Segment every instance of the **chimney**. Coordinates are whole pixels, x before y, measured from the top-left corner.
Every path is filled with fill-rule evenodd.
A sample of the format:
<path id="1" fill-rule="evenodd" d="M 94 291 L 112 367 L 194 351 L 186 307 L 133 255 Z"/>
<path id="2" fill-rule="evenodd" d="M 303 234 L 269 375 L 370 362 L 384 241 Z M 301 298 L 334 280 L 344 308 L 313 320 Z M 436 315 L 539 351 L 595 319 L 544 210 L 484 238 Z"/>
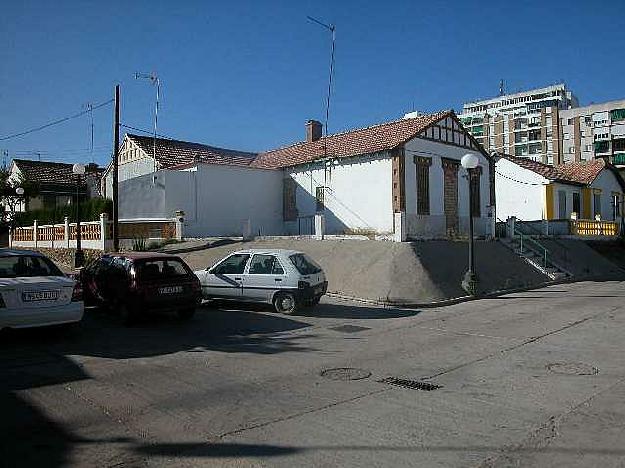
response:
<path id="1" fill-rule="evenodd" d="M 321 138 L 323 126 L 322 126 L 321 122 L 314 120 L 308 120 L 306 123 L 306 141 L 309 142 L 317 141 Z"/>

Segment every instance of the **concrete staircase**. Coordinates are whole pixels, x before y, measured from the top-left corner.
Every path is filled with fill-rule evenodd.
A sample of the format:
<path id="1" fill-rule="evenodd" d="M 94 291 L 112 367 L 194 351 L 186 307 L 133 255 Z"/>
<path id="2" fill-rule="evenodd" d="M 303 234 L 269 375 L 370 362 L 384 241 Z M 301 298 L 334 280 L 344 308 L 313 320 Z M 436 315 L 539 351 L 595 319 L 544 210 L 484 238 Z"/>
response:
<path id="1" fill-rule="evenodd" d="M 559 280 L 568 278 L 573 276 L 568 270 L 554 262 L 550 255 L 548 250 L 534 238 L 526 235 L 516 235 L 513 237 L 504 237 L 499 239 L 501 244 L 513 251 L 527 263 L 537 270 L 553 280 Z"/>

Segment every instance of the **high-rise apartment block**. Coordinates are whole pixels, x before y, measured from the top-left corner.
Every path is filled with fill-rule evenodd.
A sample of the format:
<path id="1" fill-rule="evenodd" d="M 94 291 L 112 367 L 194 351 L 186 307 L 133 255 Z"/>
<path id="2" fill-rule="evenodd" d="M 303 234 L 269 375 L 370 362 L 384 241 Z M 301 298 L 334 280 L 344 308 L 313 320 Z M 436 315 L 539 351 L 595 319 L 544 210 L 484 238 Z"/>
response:
<path id="1" fill-rule="evenodd" d="M 489 152 L 495 151 L 521 157 L 527 157 L 546 164 L 559 164 L 604 158 L 616 165 L 625 168 L 625 100 L 614 101 L 580 107 L 576 97 L 563 83 L 551 86 L 464 104 L 462 112 L 459 116 L 466 127 Z"/>
<path id="2" fill-rule="evenodd" d="M 559 164 L 564 162 L 561 144 L 560 112 L 578 107 L 578 99 L 563 83 L 546 87 L 464 104 L 462 112 L 459 116 L 465 126 L 489 152 L 495 151 L 521 157 L 527 157 L 546 164 Z"/>
<path id="3" fill-rule="evenodd" d="M 605 158 L 617 166 L 625 166 L 625 100 L 619 100 L 575 108 L 560 112 L 560 122 L 562 139 L 561 148 L 563 162 L 574 162 L 600 158 Z"/>

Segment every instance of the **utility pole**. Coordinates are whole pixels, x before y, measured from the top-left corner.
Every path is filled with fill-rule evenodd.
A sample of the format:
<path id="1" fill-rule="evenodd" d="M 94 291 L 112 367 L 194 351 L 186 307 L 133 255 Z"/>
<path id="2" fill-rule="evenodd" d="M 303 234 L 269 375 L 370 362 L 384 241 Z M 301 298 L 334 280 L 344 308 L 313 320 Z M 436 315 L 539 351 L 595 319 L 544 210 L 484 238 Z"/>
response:
<path id="1" fill-rule="evenodd" d="M 119 204 L 118 181 L 119 141 L 120 109 L 120 85 L 116 85 L 115 90 L 114 130 L 114 144 L 113 167 L 113 180 L 112 184 L 113 198 L 113 249 L 115 252 L 119 251 Z"/>

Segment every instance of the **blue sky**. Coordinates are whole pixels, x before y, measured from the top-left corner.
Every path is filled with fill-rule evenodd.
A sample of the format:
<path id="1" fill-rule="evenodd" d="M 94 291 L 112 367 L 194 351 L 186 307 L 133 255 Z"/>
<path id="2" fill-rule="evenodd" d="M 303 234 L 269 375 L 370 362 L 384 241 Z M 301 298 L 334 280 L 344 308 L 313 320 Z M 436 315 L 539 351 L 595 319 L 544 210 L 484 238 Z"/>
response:
<path id="1" fill-rule="evenodd" d="M 156 72 L 162 80 L 159 132 L 176 138 L 250 151 L 268 150 L 303 139 L 306 119 L 324 119 L 330 43 L 328 31 L 306 20 L 307 14 L 336 25 L 336 63 L 329 129 L 334 132 L 400 118 L 407 110 L 433 111 L 452 108 L 459 110 L 465 101 L 496 95 L 500 78 L 504 78 L 509 92 L 565 81 L 579 97 L 582 104 L 624 98 L 625 2 L 621 1 L 427 1 L 233 1 L 136 2 L 11 2 L 4 5 L 0 26 L 0 137 L 79 112 L 87 102 L 98 103 L 111 99 L 115 83 L 122 84 L 122 123 L 147 130 L 152 129 L 154 89 L 147 81 L 134 80 L 134 71 Z M 89 119 L 85 116 L 23 137 L 0 141 L 0 150 L 9 150 L 9 157 L 36 158 L 39 150 L 42 159 L 69 162 L 90 161 Z M 94 160 L 106 164 L 112 148 L 112 105 L 94 111 L 95 141 Z"/>

